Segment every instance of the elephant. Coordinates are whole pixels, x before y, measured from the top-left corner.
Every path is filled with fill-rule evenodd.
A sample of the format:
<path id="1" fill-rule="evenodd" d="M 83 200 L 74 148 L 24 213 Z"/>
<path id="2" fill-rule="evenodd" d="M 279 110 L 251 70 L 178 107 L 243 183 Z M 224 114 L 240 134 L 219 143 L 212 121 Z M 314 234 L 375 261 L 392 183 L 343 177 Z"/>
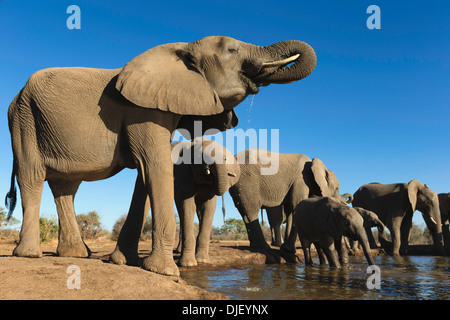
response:
<path id="1" fill-rule="evenodd" d="M 181 266 L 195 266 L 199 263 L 207 263 L 209 259 L 208 251 L 213 218 L 216 207 L 216 199 L 218 195 L 223 196 L 226 191 L 239 180 L 240 169 L 233 156 L 227 149 L 216 142 L 205 139 L 197 138 L 192 141 L 185 141 L 172 144 L 172 156 L 177 158 L 174 162 L 174 190 L 176 207 L 180 218 Z M 194 217 L 196 211 L 199 221 L 199 233 L 196 242 L 194 234 Z M 188 161 L 178 161 L 183 158 Z"/>
<path id="2" fill-rule="evenodd" d="M 289 234 L 292 227 L 292 215 L 286 216 L 283 205 L 281 205 L 276 207 L 266 208 L 266 211 L 271 232 L 271 246 L 281 247 L 282 245 L 283 239 L 288 239 Z M 342 195 L 338 195 L 342 202 L 349 204 L 352 201 L 353 195 L 347 193 Z M 284 238 L 281 234 L 281 226 L 284 222 L 286 224 Z"/>
<path id="3" fill-rule="evenodd" d="M 353 207 L 363 218 L 363 226 L 366 232 L 369 242 L 370 248 L 377 248 L 377 244 L 375 242 L 371 229 L 373 227 L 377 227 L 379 234 L 383 233 L 385 228 L 382 222 L 374 212 L 358 207 Z M 358 246 L 357 241 L 350 240 L 350 246 L 354 251 Z"/>
<path id="4" fill-rule="evenodd" d="M 407 249 L 410 233 L 412 226 L 412 218 L 415 210 L 421 211 L 425 221 L 432 235 L 435 246 L 440 253 L 444 255 L 441 220 L 438 197 L 436 193 L 427 186 L 416 180 L 412 180 L 408 183 L 383 184 L 377 183 L 372 183 L 361 186 L 354 194 L 354 200 L 351 204 L 355 207 L 361 207 L 374 212 L 390 231 L 392 240 L 392 255 L 396 256 L 407 253 Z M 383 232 L 379 236 L 381 245 L 386 249 L 389 249 L 388 241 Z"/>
<path id="5" fill-rule="evenodd" d="M 316 158 L 312 160 L 305 155 L 292 153 L 277 153 L 262 149 L 249 149 L 237 153 L 235 157 L 240 167 L 241 176 L 238 182 L 228 190 L 236 207 L 241 215 L 245 223 L 251 247 L 258 249 L 265 250 L 270 248 L 264 238 L 258 218 L 260 208 L 266 208 L 270 223 L 274 226 L 274 230 L 279 233 L 279 227 L 283 221 L 283 211 L 288 222 L 296 205 L 301 201 L 313 195 L 339 197 L 339 183 L 334 173 L 326 168 L 322 161 Z M 295 232 L 289 231 L 289 237 L 283 242 L 289 252 L 295 251 Z M 264 173 L 264 169 L 272 169 Z"/>
<path id="6" fill-rule="evenodd" d="M 341 268 L 341 264 L 348 264 L 348 255 L 346 247 L 343 240 L 343 236 L 360 241 L 367 261 L 369 265 L 375 265 L 371 252 L 366 233 L 364 229 L 364 222 L 362 216 L 353 208 L 348 206 L 337 198 L 329 197 L 313 197 L 302 201 L 296 206 L 294 213 L 294 221 L 300 241 L 301 241 L 306 265 L 312 264 L 310 248 L 312 242 L 319 254 L 321 264 L 325 263 L 325 256 L 331 267 Z"/>
<path id="7" fill-rule="evenodd" d="M 81 238 L 76 222 L 73 204 L 75 194 L 82 181 L 93 181 L 109 178 L 125 168 L 137 169 L 137 176 L 130 208 L 115 249 L 111 256 L 113 262 L 131 264 L 138 259 L 137 249 L 140 233 L 146 210 L 152 209 L 153 233 L 152 252 L 143 261 L 142 268 L 161 274 L 178 276 L 179 272 L 173 258 L 173 246 L 176 230 L 174 210 L 173 164 L 171 160 L 171 137 L 176 128 L 189 139 L 202 135 L 209 130 L 222 131 L 235 127 L 239 121 L 233 109 L 250 94 L 258 94 L 260 86 L 289 83 L 305 78 L 312 72 L 316 64 L 316 56 L 313 49 L 306 43 L 294 40 L 283 41 L 264 47 L 221 36 L 212 36 L 188 43 L 172 43 L 156 46 L 135 57 L 120 69 L 102 69 L 75 67 L 42 69 L 34 73 L 11 103 L 8 112 L 8 120 L 12 143 L 13 159 L 10 189 L 5 198 L 11 216 L 17 200 L 16 180 L 21 192 L 23 218 L 19 242 L 12 254 L 23 257 L 38 257 L 42 255 L 39 242 L 39 209 L 43 182 L 47 180 L 55 199 L 60 224 L 57 253 L 61 256 L 87 257 L 90 252 Z"/>
<path id="8" fill-rule="evenodd" d="M 449 230 L 450 220 L 450 193 L 439 193 L 438 195 L 440 212 L 441 216 L 442 229 L 443 235 L 444 245 L 447 251 L 450 250 L 450 234 Z"/>

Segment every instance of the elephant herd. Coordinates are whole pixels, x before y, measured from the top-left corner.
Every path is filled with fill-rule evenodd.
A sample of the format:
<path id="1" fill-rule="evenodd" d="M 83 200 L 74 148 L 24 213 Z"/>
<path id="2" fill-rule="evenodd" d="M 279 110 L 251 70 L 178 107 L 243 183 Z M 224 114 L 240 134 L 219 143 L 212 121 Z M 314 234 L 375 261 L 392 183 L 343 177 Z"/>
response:
<path id="1" fill-rule="evenodd" d="M 234 108 L 250 94 L 257 94 L 261 86 L 290 83 L 307 77 L 316 67 L 315 51 L 303 41 L 289 40 L 262 47 L 223 36 L 211 36 L 189 43 L 170 43 L 154 47 L 135 57 L 121 69 L 100 69 L 75 67 L 42 69 L 34 73 L 9 105 L 8 119 L 13 155 L 11 186 L 5 200 L 11 216 L 17 201 L 16 181 L 20 189 L 23 217 L 19 243 L 13 251 L 14 255 L 24 257 L 40 257 L 39 210 L 43 185 L 47 181 L 54 196 L 59 222 L 57 255 L 86 258 L 91 253 L 83 241 L 75 218 L 74 197 L 82 181 L 94 181 L 109 178 L 125 168 L 137 169 L 137 176 L 129 211 L 110 260 L 117 264 L 135 264 L 139 262 L 138 243 L 144 220 L 151 208 L 153 224 L 151 254 L 143 260 L 143 268 L 164 275 L 180 275 L 173 258 L 173 250 L 176 233 L 174 201 L 178 210 L 182 227 L 182 256 L 179 264 L 189 266 L 207 261 L 210 230 L 217 196 L 229 191 L 246 225 L 251 247 L 267 249 L 258 219 L 259 210 L 266 209 L 273 231 L 274 243 L 281 245 L 280 225 L 286 220 L 288 233 L 282 246 L 283 250 L 294 250 L 295 239 L 298 233 L 309 261 L 309 244 L 314 243 L 322 259 L 337 267 L 347 259 L 342 236 L 360 241 L 370 265 L 374 263 L 368 249 L 373 240 L 369 229 L 375 223 L 383 231 L 383 224 L 391 231 L 393 255 L 406 248 L 413 213 L 416 209 L 421 211 L 432 234 L 435 245 L 443 250 L 442 223 L 448 229 L 448 211 L 450 204 L 448 195 L 438 199 L 437 194 L 418 181 L 391 185 L 371 184 L 363 186 L 353 195 L 339 195 L 339 184 L 335 175 L 319 159 L 297 154 L 278 154 L 278 171 L 267 175 L 259 174 L 267 163 L 265 157 L 272 156 L 269 151 L 246 150 L 234 157 L 229 151 L 213 142 L 199 138 L 212 130 L 219 132 L 235 127 L 238 121 Z M 174 130 L 179 130 L 189 141 L 171 144 Z M 200 231 L 196 240 L 192 228 L 195 212 L 199 213 Z M 366 209 L 351 208 L 347 205 L 353 199 L 353 206 Z M 383 246 L 388 242 L 380 231 Z M 253 160 L 246 163 L 237 159 Z"/>
<path id="2" fill-rule="evenodd" d="M 445 254 L 442 239 L 443 225 L 448 227 L 448 211 L 438 209 L 446 202 L 439 201 L 436 193 L 415 179 L 408 183 L 387 185 L 373 183 L 362 186 L 355 194 L 339 194 L 339 183 L 335 174 L 331 171 L 317 158 L 311 159 L 305 155 L 290 153 L 275 154 L 267 150 L 257 149 L 244 150 L 232 157 L 226 148 L 213 141 L 204 139 L 195 139 L 194 142 L 175 143 L 176 155 L 183 153 L 193 154 L 190 149 L 201 150 L 206 161 L 191 164 L 187 174 L 183 163 L 174 165 L 175 199 L 181 222 L 181 266 L 192 266 L 208 260 L 208 245 L 217 195 L 221 195 L 228 190 L 245 224 L 251 247 L 263 250 L 270 248 L 263 235 L 258 218 L 260 209 L 266 209 L 272 232 L 272 244 L 288 252 L 295 252 L 295 242 L 298 236 L 301 242 L 306 264 L 312 263 L 309 245 L 313 243 L 319 254 L 320 262 L 338 268 L 348 260 L 346 239 L 359 242 L 370 265 L 375 264 L 370 249 L 377 247 L 370 228 L 378 227 L 380 243 L 394 255 L 406 254 L 413 213 L 416 209 L 421 211 L 432 235 L 434 243 L 441 254 Z M 276 174 L 261 174 L 263 168 L 269 163 L 268 158 L 278 161 Z M 200 224 L 196 251 L 193 225 L 195 212 L 197 212 Z M 280 227 L 283 222 L 287 223 L 285 240 L 282 244 Z M 392 241 L 386 239 L 385 226 L 390 230 Z M 215 153 L 215 158 L 219 163 L 214 162 L 210 152 Z M 179 149 L 180 144 L 184 144 L 184 149 Z M 352 201 L 353 207 L 347 206 Z"/>

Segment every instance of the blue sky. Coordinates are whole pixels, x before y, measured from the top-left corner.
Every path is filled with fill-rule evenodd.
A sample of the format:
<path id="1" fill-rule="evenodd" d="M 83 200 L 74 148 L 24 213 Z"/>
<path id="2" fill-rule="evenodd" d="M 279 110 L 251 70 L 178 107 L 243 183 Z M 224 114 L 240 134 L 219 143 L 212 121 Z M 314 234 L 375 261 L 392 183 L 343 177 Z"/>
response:
<path id="1" fill-rule="evenodd" d="M 3 155 L 0 159 L 0 193 L 4 196 L 9 188 L 12 157 L 7 120 L 7 107 L 33 72 L 43 68 L 59 66 L 78 66 L 104 68 L 118 68 L 137 55 L 156 45 L 173 42 L 189 42 L 211 35 L 224 35 L 259 45 L 267 45 L 284 40 L 293 39 L 305 41 L 315 49 L 318 59 L 315 71 L 304 80 L 289 85 L 272 85 L 262 88 L 259 94 L 244 101 L 236 109 L 242 129 L 280 129 L 280 152 L 294 152 L 320 158 L 340 179 L 341 191 L 353 193 L 363 184 L 377 181 L 383 183 L 407 182 L 414 178 L 426 184 L 437 192 L 450 192 L 450 25 L 448 21 L 449 3 L 445 1 L 245 1 L 94 1 L 24 1 L 0 0 L 0 145 Z M 109 230 L 120 215 L 127 213 L 136 174 L 133 170 L 125 170 L 114 177 L 103 181 L 82 183 L 75 200 L 77 214 L 95 210 L 101 215 L 104 226 Z M 74 4 L 81 8 L 81 30 L 70 30 L 66 27 L 67 7 Z M 366 8 L 374 3 L 381 8 L 381 29 L 368 30 Z M 57 216 L 50 190 L 46 184 L 42 197 L 41 216 Z M 227 217 L 240 217 L 230 197 L 226 194 Z M 219 198 L 214 224 L 219 227 L 223 222 Z M 421 215 L 416 211 L 415 222 L 422 223 Z M 21 219 L 20 203 L 14 216 Z"/>

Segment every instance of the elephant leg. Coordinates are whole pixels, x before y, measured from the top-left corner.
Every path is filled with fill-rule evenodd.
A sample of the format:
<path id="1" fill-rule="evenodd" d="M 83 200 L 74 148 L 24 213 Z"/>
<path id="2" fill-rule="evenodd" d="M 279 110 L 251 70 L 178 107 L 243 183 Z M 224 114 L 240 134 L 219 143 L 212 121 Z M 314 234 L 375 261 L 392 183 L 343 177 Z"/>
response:
<path id="1" fill-rule="evenodd" d="M 305 265 L 312 265 L 313 263 L 311 255 L 311 250 L 310 245 L 311 247 L 311 241 L 308 240 L 310 239 L 301 238 L 302 246 L 303 254 L 304 252 Z"/>
<path id="2" fill-rule="evenodd" d="M 138 253 L 138 246 L 140 237 L 146 217 L 149 211 L 150 203 L 144 183 L 141 175 L 139 174 L 136 180 L 131 204 L 124 224 L 120 232 L 116 247 L 112 254 L 110 256 L 110 260 L 114 263 L 118 264 L 139 265 L 140 261 Z"/>
<path id="3" fill-rule="evenodd" d="M 400 252 L 403 256 L 407 254 L 409 241 L 412 228 L 412 214 L 407 214 L 403 219 L 401 224 L 400 231 L 401 243 L 400 248 Z"/>
<path id="4" fill-rule="evenodd" d="M 343 237 L 342 237 L 339 239 L 335 240 L 335 244 L 334 244 L 339 256 L 339 260 L 341 264 L 348 264 L 349 260 L 348 253 L 346 246 L 345 241 Z"/>
<path id="5" fill-rule="evenodd" d="M 395 256 L 400 256 L 401 236 L 401 232 L 400 232 L 402 220 L 402 218 L 398 217 L 397 217 L 393 219 L 391 229 L 390 227 L 392 242 L 392 255 Z"/>
<path id="6" fill-rule="evenodd" d="M 181 250 L 180 265 L 186 267 L 193 266 L 197 266 L 197 261 L 195 257 L 195 241 L 196 243 L 194 232 L 194 218 L 196 209 L 195 200 L 193 196 L 187 199 L 179 200 L 177 198 L 176 203 L 177 209 L 180 219 L 180 226 L 182 239 L 181 240 Z"/>
<path id="7" fill-rule="evenodd" d="M 283 241 L 281 233 L 281 227 L 283 220 L 283 205 L 281 205 L 276 207 L 266 208 L 266 210 L 270 227 L 272 232 L 272 241 L 271 245 L 274 246 L 281 247 Z"/>
<path id="8" fill-rule="evenodd" d="M 64 257 L 86 257 L 90 256 L 90 250 L 84 242 L 81 236 L 80 230 L 76 219 L 76 215 L 74 209 L 74 198 L 80 184 L 81 184 L 81 180 L 74 181 L 60 180 L 48 180 L 48 183 L 53 195 L 58 214 L 59 224 L 59 228 L 57 254 Z"/>
<path id="9" fill-rule="evenodd" d="M 211 235 L 211 231 L 213 220 L 214 215 L 216 207 L 216 201 L 217 197 L 215 196 L 210 199 L 204 200 L 203 199 L 199 200 L 196 198 L 198 218 L 199 218 L 199 233 L 197 238 L 196 249 L 196 259 L 198 263 L 209 263 L 209 247 Z"/>
<path id="10" fill-rule="evenodd" d="M 341 265 L 339 261 L 337 251 L 335 250 L 334 239 L 323 239 L 321 240 L 320 241 L 320 245 L 326 256 L 328 260 L 330 267 L 339 268 L 341 268 Z"/>
<path id="11" fill-rule="evenodd" d="M 20 189 L 23 213 L 22 227 L 20 233 L 20 241 L 13 251 L 13 255 L 21 257 L 41 257 L 42 253 L 40 247 L 39 211 L 40 208 L 41 196 L 45 178 L 45 169 L 38 165 L 29 165 L 25 160 L 24 167 L 18 170 L 16 178 Z"/>
<path id="12" fill-rule="evenodd" d="M 322 248 L 321 247 L 320 242 L 316 241 L 314 242 L 314 246 L 316 250 L 317 254 L 319 258 L 319 261 L 320 265 L 324 265 L 328 264 L 328 261 L 326 257 Z"/>

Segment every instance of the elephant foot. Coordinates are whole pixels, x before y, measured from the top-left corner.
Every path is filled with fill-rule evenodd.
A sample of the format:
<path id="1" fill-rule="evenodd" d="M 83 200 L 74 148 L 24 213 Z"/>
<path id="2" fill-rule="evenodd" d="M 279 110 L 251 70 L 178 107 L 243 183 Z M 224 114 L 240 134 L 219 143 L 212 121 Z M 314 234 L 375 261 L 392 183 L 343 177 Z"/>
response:
<path id="1" fill-rule="evenodd" d="M 34 258 L 38 258 L 42 257 L 42 252 L 40 248 L 40 245 L 35 243 L 32 244 L 24 241 L 20 241 L 20 242 L 13 251 L 13 255 L 15 256 L 22 257 Z"/>
<path id="2" fill-rule="evenodd" d="M 180 274 L 179 270 L 173 259 L 172 255 L 168 256 L 165 256 L 161 254 L 156 253 L 153 251 L 148 257 L 144 259 L 142 268 L 159 274 L 171 276 L 179 276 Z"/>
<path id="3" fill-rule="evenodd" d="M 182 254 L 181 258 L 180 259 L 180 265 L 183 267 L 192 267 L 197 266 L 198 261 L 196 259 L 194 255 L 190 255 Z"/>
<path id="4" fill-rule="evenodd" d="M 90 256 L 91 252 L 87 245 L 82 241 L 81 242 L 71 243 L 67 241 L 59 241 L 57 249 L 57 252 L 58 256 L 65 257 L 73 257 L 86 258 Z"/>
<path id="5" fill-rule="evenodd" d="M 120 249 L 117 245 L 113 253 L 111 253 L 110 257 L 110 261 L 116 264 L 121 265 L 127 264 L 128 265 L 136 266 L 140 266 L 140 259 L 136 251 L 132 253 Z"/>
<path id="6" fill-rule="evenodd" d="M 209 262 L 209 257 L 208 253 L 198 252 L 196 255 L 196 257 L 197 263 L 202 264 L 210 263 Z"/>

